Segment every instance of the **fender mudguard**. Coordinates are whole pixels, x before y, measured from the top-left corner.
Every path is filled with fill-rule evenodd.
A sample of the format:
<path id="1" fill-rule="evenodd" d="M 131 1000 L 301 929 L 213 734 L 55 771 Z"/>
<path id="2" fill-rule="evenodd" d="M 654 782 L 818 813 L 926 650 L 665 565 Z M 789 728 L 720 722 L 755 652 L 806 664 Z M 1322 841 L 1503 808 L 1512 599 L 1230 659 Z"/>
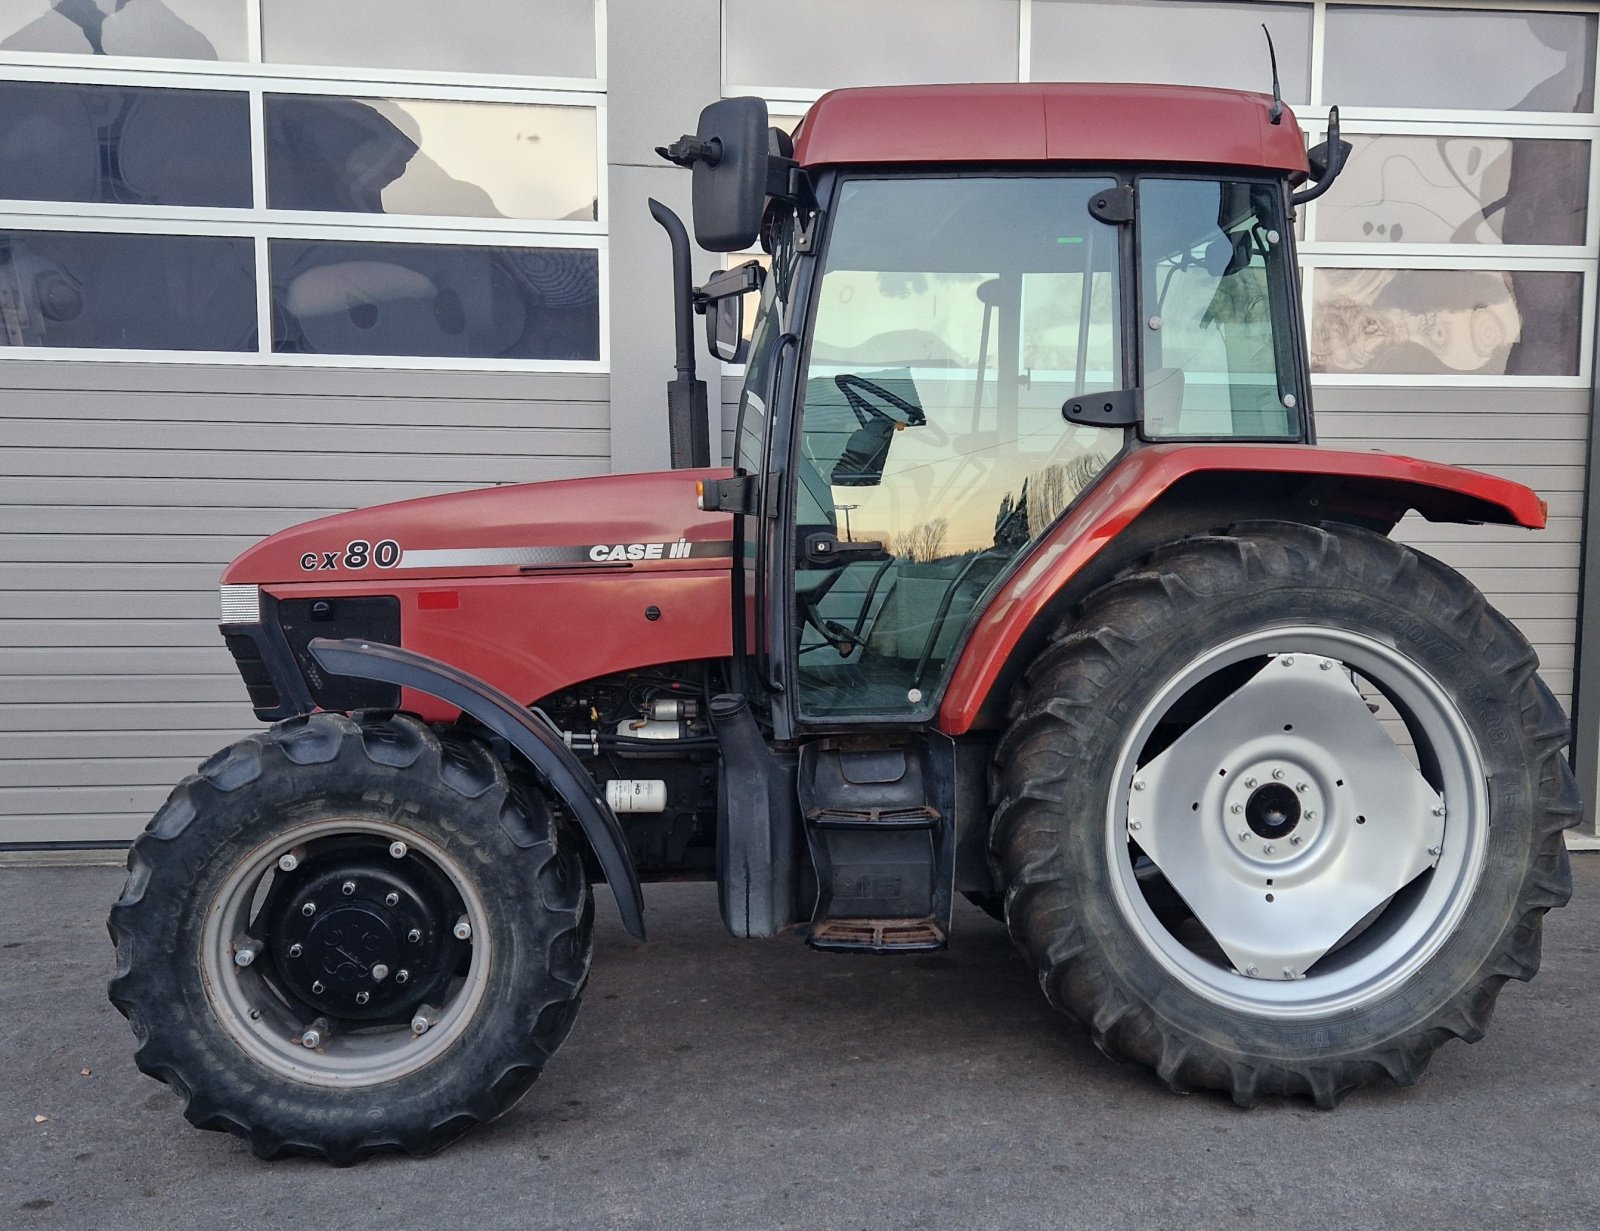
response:
<path id="1" fill-rule="evenodd" d="M 1265 516 L 1276 506 L 1288 517 L 1355 521 L 1388 531 L 1412 508 L 1431 521 L 1504 524 L 1542 530 L 1547 516 L 1544 502 L 1526 486 L 1473 470 L 1397 455 L 1278 444 L 1165 444 L 1140 447 L 1122 456 L 1049 531 L 1005 581 L 968 632 L 939 708 L 938 729 L 958 736 L 971 729 L 1021 641 L 1052 600 L 1144 514 L 1180 495 L 1187 480 L 1210 475 L 1235 486 L 1241 494 L 1271 493 Z"/>
<path id="2" fill-rule="evenodd" d="M 448 664 L 398 647 L 360 640 L 312 639 L 308 648 L 320 666 L 331 673 L 393 684 L 430 694 L 461 710 L 510 743 L 525 759 L 545 787 L 556 795 L 577 820 L 612 890 L 625 929 L 638 939 L 645 939 L 642 892 L 619 822 L 582 764 L 549 727 L 512 698 L 488 684 Z"/>

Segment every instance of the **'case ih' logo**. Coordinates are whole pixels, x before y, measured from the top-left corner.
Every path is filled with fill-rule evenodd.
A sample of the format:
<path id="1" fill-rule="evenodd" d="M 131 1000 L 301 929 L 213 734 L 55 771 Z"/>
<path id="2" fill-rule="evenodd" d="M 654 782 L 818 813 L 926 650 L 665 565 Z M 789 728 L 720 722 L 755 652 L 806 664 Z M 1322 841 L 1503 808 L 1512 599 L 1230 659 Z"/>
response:
<path id="1" fill-rule="evenodd" d="M 589 549 L 589 560 L 596 562 L 617 562 L 685 558 L 691 554 L 691 544 L 682 538 L 670 544 L 661 542 L 614 544 L 596 544 Z"/>

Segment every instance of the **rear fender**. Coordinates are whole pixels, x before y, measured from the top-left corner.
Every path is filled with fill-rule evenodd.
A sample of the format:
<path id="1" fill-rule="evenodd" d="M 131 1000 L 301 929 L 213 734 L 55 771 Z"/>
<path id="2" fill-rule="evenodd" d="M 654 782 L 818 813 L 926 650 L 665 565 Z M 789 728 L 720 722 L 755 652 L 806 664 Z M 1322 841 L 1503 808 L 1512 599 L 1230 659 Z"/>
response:
<path id="1" fill-rule="evenodd" d="M 318 664 L 330 673 L 391 683 L 435 696 L 466 713 L 509 743 L 522 756 L 545 787 L 572 813 L 589 843 L 613 893 L 623 923 L 630 935 L 645 939 L 642 893 L 620 824 L 582 764 L 552 731 L 512 698 L 480 680 L 448 664 L 398 647 L 361 641 L 318 638 L 308 645 Z"/>
<path id="2" fill-rule="evenodd" d="M 1256 519 L 1345 522 L 1388 533 L 1410 509 L 1433 521 L 1517 525 L 1540 530 L 1547 520 L 1544 502 L 1528 487 L 1480 472 L 1391 454 L 1350 452 L 1294 445 L 1153 445 L 1126 454 L 1042 539 L 1021 566 L 1008 578 L 967 635 L 938 714 L 939 728 L 952 736 L 999 720 L 1011 682 L 1073 603 L 1133 561 L 1166 541 L 1219 530 L 1236 521 Z"/>

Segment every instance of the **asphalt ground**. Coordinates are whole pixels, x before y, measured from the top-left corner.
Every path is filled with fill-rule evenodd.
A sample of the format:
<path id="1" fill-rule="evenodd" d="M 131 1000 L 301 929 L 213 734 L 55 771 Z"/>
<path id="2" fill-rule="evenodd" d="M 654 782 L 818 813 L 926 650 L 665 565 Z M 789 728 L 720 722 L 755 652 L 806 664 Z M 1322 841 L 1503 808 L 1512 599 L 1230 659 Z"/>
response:
<path id="1" fill-rule="evenodd" d="M 1330 1113 L 1287 1099 L 1242 1112 L 1218 1095 L 1172 1096 L 1147 1072 L 1106 1060 L 1074 1024 L 1050 1010 L 999 926 L 964 904 L 947 954 L 889 959 L 812 954 L 798 940 L 734 941 L 721 929 L 710 885 L 648 887 L 649 944 L 634 943 L 602 902 L 591 985 L 569 1041 L 514 1111 L 428 1161 L 387 1156 L 343 1171 L 309 1159 L 262 1164 L 236 1139 L 189 1128 L 173 1095 L 132 1067 L 133 1037 L 103 992 L 113 961 L 103 922 L 123 875 L 109 867 L 0 867 L 0 1228 L 314 1228 L 463 1231 L 505 1228 L 1234 1228 L 1583 1229 L 1600 1227 L 1600 979 L 1600 854 L 1574 854 L 1574 905 L 1547 918 L 1544 969 L 1532 985 L 1509 984 L 1485 1042 L 1447 1045 L 1419 1087 L 1360 1090 Z"/>

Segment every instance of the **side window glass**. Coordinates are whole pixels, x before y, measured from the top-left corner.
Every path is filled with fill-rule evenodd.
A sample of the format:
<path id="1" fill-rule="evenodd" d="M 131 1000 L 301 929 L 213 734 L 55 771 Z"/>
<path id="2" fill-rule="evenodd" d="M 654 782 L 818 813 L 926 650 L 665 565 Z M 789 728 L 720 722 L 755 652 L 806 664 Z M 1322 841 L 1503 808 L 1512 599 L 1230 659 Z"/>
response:
<path id="1" fill-rule="evenodd" d="M 1268 185 L 1226 181 L 1145 179 L 1139 182 L 1139 234 L 1146 434 L 1153 436 L 1284 438 L 1299 435 L 1299 413 L 1283 399 L 1295 389 L 1289 321 L 1292 310 L 1284 239 L 1278 224 L 1275 191 Z"/>

